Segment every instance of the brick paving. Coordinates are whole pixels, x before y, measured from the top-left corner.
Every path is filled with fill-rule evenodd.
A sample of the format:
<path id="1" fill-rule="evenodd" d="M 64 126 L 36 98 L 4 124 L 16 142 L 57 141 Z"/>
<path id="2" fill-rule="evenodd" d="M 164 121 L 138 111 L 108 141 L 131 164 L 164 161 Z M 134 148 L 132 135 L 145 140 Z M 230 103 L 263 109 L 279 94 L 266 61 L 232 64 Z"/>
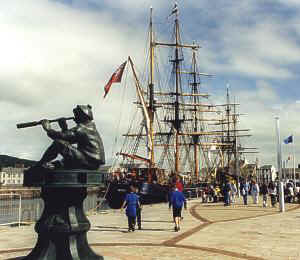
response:
<path id="1" fill-rule="evenodd" d="M 88 233 L 88 240 L 94 251 L 103 256 L 107 260 L 183 260 L 218 259 L 222 260 L 233 259 L 274 259 L 295 260 L 300 258 L 300 249 L 298 245 L 300 241 L 300 209 L 298 204 L 286 204 L 287 211 L 280 214 L 278 208 L 263 208 L 261 204 L 257 205 L 251 204 L 251 197 L 248 206 L 243 206 L 240 200 L 234 205 L 229 207 L 224 207 L 222 203 L 202 203 L 198 200 L 192 200 L 188 202 L 188 210 L 183 212 L 184 218 L 180 232 L 174 232 L 171 213 L 166 203 L 144 206 L 143 213 L 143 230 L 132 233 L 127 233 L 127 220 L 124 213 L 117 210 L 109 210 L 104 213 L 90 214 L 88 217 L 92 225 L 91 229 Z M 0 259 L 19 259 L 29 253 L 36 243 L 37 235 L 34 230 L 34 225 L 16 227 L 0 227 Z"/>

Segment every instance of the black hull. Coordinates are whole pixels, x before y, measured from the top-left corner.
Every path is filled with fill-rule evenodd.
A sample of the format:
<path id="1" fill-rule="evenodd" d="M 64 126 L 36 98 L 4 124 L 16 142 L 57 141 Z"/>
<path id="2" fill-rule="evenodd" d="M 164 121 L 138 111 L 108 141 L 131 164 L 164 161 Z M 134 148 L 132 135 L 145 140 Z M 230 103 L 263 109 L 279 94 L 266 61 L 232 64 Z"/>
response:
<path id="1" fill-rule="evenodd" d="M 121 208 L 122 205 L 126 195 L 129 191 L 129 184 L 111 183 L 110 182 L 108 189 L 105 199 L 107 200 L 109 207 L 113 209 L 117 209 Z"/>
<path id="2" fill-rule="evenodd" d="M 167 201 L 168 189 L 167 187 L 159 184 L 153 184 L 155 183 L 150 184 L 146 183 L 142 183 L 138 184 L 140 192 L 138 194 L 142 203 L 143 204 L 147 204 L 158 203 Z M 130 184 L 114 183 L 110 183 L 105 199 L 107 200 L 109 206 L 113 209 L 120 209 L 124 201 L 126 194 L 129 193 L 130 189 Z"/>

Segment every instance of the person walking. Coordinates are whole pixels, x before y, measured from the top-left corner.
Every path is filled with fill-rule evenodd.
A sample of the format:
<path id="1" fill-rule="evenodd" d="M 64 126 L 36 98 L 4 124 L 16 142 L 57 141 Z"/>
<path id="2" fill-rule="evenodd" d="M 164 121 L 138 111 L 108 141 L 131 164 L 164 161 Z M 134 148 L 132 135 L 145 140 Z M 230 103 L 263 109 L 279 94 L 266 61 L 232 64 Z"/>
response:
<path id="1" fill-rule="evenodd" d="M 228 178 L 227 180 L 226 178 L 226 182 L 223 189 L 224 193 L 223 191 L 224 195 L 224 206 L 230 206 L 230 199 L 231 185 Z"/>
<path id="2" fill-rule="evenodd" d="M 125 198 L 124 202 L 121 208 L 121 212 L 126 206 L 126 215 L 128 219 L 128 232 L 134 232 L 135 230 L 135 225 L 136 221 L 137 211 L 136 212 L 137 207 L 140 207 L 139 199 L 135 192 L 135 188 L 132 184 L 130 187 L 130 193 L 127 194 Z"/>
<path id="3" fill-rule="evenodd" d="M 174 184 L 173 189 L 173 191 L 171 195 L 171 199 L 169 205 L 169 210 L 172 206 L 173 212 L 173 218 L 175 225 L 174 229 L 176 233 L 177 232 L 180 230 L 180 227 L 181 213 L 183 205 L 184 205 L 185 210 L 187 209 L 187 205 L 186 200 L 182 192 L 181 192 L 176 188 L 176 184 Z"/>
<path id="4" fill-rule="evenodd" d="M 177 176 L 176 177 L 176 184 L 175 184 L 177 189 L 179 190 L 177 191 L 183 192 L 184 187 L 183 184 L 182 180 L 179 175 Z"/>
<path id="5" fill-rule="evenodd" d="M 142 206 L 142 202 L 141 197 L 137 194 L 138 192 L 138 188 L 136 185 L 135 189 L 136 188 L 135 192 L 138 197 L 139 203 L 135 206 L 137 206 L 136 209 L 136 215 L 138 230 L 141 230 L 142 229 L 141 222 L 141 218 Z"/>
<path id="6" fill-rule="evenodd" d="M 292 184 L 290 183 L 288 183 L 287 187 L 288 185 L 288 203 L 290 203 L 294 202 L 294 189 Z"/>
<path id="7" fill-rule="evenodd" d="M 202 203 L 207 203 L 208 201 L 208 199 L 209 187 L 207 186 L 203 188 L 202 193 Z"/>
<path id="8" fill-rule="evenodd" d="M 237 188 L 235 184 L 235 183 L 234 179 L 231 183 L 231 197 L 230 195 L 231 199 L 231 203 L 235 203 L 235 199 L 237 192 Z"/>
<path id="9" fill-rule="evenodd" d="M 247 205 L 247 199 L 250 187 L 249 188 L 249 183 L 244 179 L 241 184 L 240 188 L 240 192 L 243 197 L 244 205 Z"/>
<path id="10" fill-rule="evenodd" d="M 297 198 L 297 202 L 300 203 L 300 186 L 299 188 L 298 183 L 296 183 L 294 189 L 295 203 Z"/>
<path id="11" fill-rule="evenodd" d="M 267 207 L 267 202 L 268 188 L 266 183 L 264 182 L 261 187 L 261 191 L 263 198 L 263 207 Z"/>
<path id="12" fill-rule="evenodd" d="M 253 202 L 254 204 L 258 204 L 259 188 L 259 187 L 255 180 L 253 180 L 252 183 L 251 194 L 253 198 Z"/>
<path id="13" fill-rule="evenodd" d="M 274 182 L 270 182 L 268 188 L 269 194 L 271 199 L 271 203 L 272 207 L 275 207 L 276 206 L 277 198 L 277 193 L 276 184 L 275 186 Z"/>

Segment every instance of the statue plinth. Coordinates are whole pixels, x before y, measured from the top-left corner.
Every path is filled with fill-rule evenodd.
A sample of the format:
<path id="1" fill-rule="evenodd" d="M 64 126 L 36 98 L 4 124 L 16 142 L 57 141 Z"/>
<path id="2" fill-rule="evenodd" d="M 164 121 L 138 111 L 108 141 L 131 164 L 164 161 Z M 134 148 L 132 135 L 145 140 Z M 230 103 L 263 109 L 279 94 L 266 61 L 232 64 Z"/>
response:
<path id="1" fill-rule="evenodd" d="M 102 260 L 104 258 L 95 254 L 89 246 L 87 240 L 87 233 L 90 228 L 90 223 L 85 214 L 83 208 L 83 202 L 87 195 L 87 187 L 98 185 L 103 182 L 103 173 L 96 171 L 84 170 L 80 169 L 76 170 L 51 170 L 43 168 L 32 168 L 24 173 L 24 186 L 31 187 L 42 187 L 41 197 L 44 201 L 45 206 L 41 217 L 37 222 L 35 226 L 35 230 L 38 234 L 38 240 L 35 247 L 28 256 L 25 257 L 26 260 L 82 260 Z"/>

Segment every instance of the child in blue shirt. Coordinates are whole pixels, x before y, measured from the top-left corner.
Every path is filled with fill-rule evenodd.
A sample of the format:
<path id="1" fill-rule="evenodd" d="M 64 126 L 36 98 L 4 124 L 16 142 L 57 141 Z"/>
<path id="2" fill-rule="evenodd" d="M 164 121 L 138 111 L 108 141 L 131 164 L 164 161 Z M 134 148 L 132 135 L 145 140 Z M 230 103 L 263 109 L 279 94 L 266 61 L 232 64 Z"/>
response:
<path id="1" fill-rule="evenodd" d="M 181 213 L 183 205 L 184 205 L 185 210 L 187 209 L 186 200 L 182 192 L 178 191 L 178 190 L 174 184 L 173 189 L 173 191 L 171 195 L 171 198 L 169 204 L 169 209 L 172 205 L 173 211 L 173 217 L 175 224 L 175 232 L 179 231 L 180 229 L 180 225 Z"/>
<path id="2" fill-rule="evenodd" d="M 135 230 L 135 225 L 136 221 L 137 211 L 136 212 L 137 207 L 140 207 L 139 199 L 138 195 L 136 195 L 135 191 L 135 187 L 131 185 L 130 188 L 130 193 L 127 194 L 125 198 L 124 202 L 121 208 L 121 212 L 126 205 L 126 215 L 128 219 L 128 232 L 134 232 Z"/>

